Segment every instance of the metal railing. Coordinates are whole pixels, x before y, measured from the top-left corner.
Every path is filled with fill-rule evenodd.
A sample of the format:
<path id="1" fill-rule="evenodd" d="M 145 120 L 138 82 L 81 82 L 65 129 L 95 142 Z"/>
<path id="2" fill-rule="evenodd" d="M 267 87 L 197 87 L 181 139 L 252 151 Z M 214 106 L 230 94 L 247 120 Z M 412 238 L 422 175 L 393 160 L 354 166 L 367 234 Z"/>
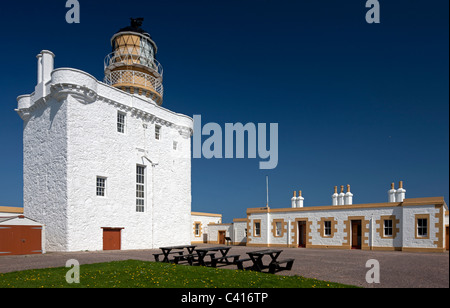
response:
<path id="1" fill-rule="evenodd" d="M 157 78 L 149 74 L 137 71 L 131 70 L 117 70 L 105 74 L 104 82 L 109 85 L 113 86 L 122 84 L 125 85 L 134 85 L 152 89 L 162 97 L 164 92 L 164 90 L 162 82 L 162 78 Z"/>
<path id="2" fill-rule="evenodd" d="M 161 64 L 157 60 L 152 57 L 147 57 L 144 55 L 139 55 L 127 53 L 120 53 L 118 50 L 107 55 L 104 61 L 104 67 L 105 71 L 112 67 L 116 67 L 120 65 L 128 65 L 139 64 L 150 68 L 160 76 L 163 77 L 163 68 Z"/>

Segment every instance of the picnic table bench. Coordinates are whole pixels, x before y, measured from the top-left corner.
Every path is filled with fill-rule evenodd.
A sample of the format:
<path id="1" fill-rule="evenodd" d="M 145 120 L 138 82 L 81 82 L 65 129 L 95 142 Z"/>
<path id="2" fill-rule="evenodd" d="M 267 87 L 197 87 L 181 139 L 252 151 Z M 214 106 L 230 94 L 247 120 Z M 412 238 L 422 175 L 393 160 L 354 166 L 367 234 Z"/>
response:
<path id="1" fill-rule="evenodd" d="M 218 258 L 214 257 L 212 259 L 211 266 L 213 267 L 217 267 L 217 263 L 224 263 L 228 265 L 232 264 L 236 264 L 240 257 L 240 255 L 226 255 L 228 256 L 216 257 Z M 234 260 L 231 262 L 228 260 L 232 258 Z"/>
<path id="2" fill-rule="evenodd" d="M 270 273 L 274 274 L 276 271 L 287 270 L 291 270 L 295 259 L 287 259 L 278 261 L 278 258 L 283 250 L 271 249 L 264 249 L 266 250 L 255 251 L 246 253 L 251 257 L 247 259 L 241 259 L 236 262 L 238 269 L 244 270 L 245 269 L 249 269 L 260 272 L 268 268 Z M 268 265 L 264 265 L 263 260 L 263 256 L 270 256 L 271 260 Z M 245 268 L 243 263 L 248 261 L 252 261 L 253 265 L 249 267 Z M 281 266 L 282 264 L 286 264 L 286 266 Z"/>
<path id="3" fill-rule="evenodd" d="M 193 254 L 193 252 L 196 247 L 197 246 L 189 245 L 180 245 L 178 246 L 160 247 L 162 253 L 156 254 L 154 254 L 155 259 L 158 263 L 159 262 L 159 258 L 162 254 L 165 258 L 161 261 L 164 262 L 168 263 L 170 262 L 169 257 L 170 254 L 178 254 L 178 256 L 183 255 L 183 250 L 187 248 L 188 254 Z M 174 250 L 178 250 L 174 252 L 171 251 Z"/>
<path id="4" fill-rule="evenodd" d="M 269 273 L 273 274 L 277 271 L 286 270 L 291 270 L 295 259 L 286 259 L 284 260 L 272 262 L 269 266 Z M 281 264 L 285 264 L 286 262 L 286 266 L 282 267 Z"/>
<path id="5" fill-rule="evenodd" d="M 206 254 L 207 255 L 211 255 L 211 262 L 210 264 L 215 267 L 217 263 L 225 259 L 227 263 L 228 262 L 227 258 L 226 258 L 228 253 L 231 248 L 232 247 L 224 247 L 220 246 L 222 247 L 211 247 L 199 248 L 195 250 L 197 252 L 198 256 L 198 261 L 199 265 L 206 266 L 208 265 L 205 261 Z M 221 257 L 215 258 L 215 254 L 214 256 L 212 256 L 211 252 L 219 252 L 221 253 Z M 233 257 L 235 256 L 227 256 L 229 257 Z"/>

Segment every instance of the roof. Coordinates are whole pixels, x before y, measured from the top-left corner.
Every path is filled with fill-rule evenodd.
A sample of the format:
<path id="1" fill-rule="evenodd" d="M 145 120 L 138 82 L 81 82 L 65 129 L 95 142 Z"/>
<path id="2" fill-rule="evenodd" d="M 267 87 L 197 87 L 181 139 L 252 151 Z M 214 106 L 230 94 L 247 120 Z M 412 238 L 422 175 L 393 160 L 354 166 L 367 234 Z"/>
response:
<path id="1" fill-rule="evenodd" d="M 124 32 L 134 32 L 139 33 L 148 37 L 151 38 L 150 34 L 146 31 L 141 28 L 144 18 L 130 18 L 130 22 L 131 20 L 130 26 L 125 27 L 119 30 L 117 33 Z"/>
<path id="2" fill-rule="evenodd" d="M 0 206 L 0 213 L 12 213 L 23 214 L 24 212 L 23 208 L 21 207 L 14 207 Z"/>
<path id="3" fill-rule="evenodd" d="M 9 225 L 12 223 L 9 223 L 7 222 L 19 219 L 19 223 L 17 222 L 13 222 L 12 224 L 15 225 L 29 225 L 33 226 L 37 225 L 42 226 L 42 224 L 32 219 L 26 217 L 22 215 L 13 215 L 15 216 L 1 217 L 0 218 L 0 225 Z"/>
<path id="4" fill-rule="evenodd" d="M 314 206 L 298 208 L 271 208 L 267 207 L 253 208 L 247 208 L 247 214 L 254 213 L 263 213 L 286 212 L 297 212 L 310 211 L 333 210 L 352 209 L 369 208 L 392 207 L 412 206 L 429 205 L 444 206 L 445 210 L 449 208 L 445 202 L 444 197 L 428 197 L 426 198 L 412 198 L 406 199 L 402 202 L 391 202 L 377 203 L 359 204 L 328 206 Z"/>
<path id="5" fill-rule="evenodd" d="M 197 216 L 201 216 L 216 217 L 222 217 L 222 214 L 205 213 L 202 212 L 191 212 L 191 215 Z"/>

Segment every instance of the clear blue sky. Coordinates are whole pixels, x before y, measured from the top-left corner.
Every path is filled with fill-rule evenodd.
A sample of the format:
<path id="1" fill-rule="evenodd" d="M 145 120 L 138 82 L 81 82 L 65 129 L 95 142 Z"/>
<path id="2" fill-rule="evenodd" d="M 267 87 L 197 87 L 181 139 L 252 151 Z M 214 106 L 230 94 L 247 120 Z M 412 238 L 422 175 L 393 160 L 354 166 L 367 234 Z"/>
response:
<path id="1" fill-rule="evenodd" d="M 259 170 L 257 159 L 193 159 L 192 164 L 192 210 L 223 213 L 225 221 L 246 216 L 245 208 L 264 206 L 266 201 L 265 176 L 270 175 L 270 207 L 289 207 L 293 190 L 303 190 L 305 206 L 330 205 L 334 186 L 351 184 L 355 203 L 386 202 L 390 182 L 404 180 L 408 197 L 444 196 L 448 204 L 449 170 L 449 2 L 445 0 L 381 0 L 381 24 L 366 24 L 365 0 L 337 0 L 304 1 L 300 0 L 154 1 L 79 0 L 81 7 L 81 24 L 67 24 L 65 20 L 65 1 L 26 1 L 3 1 L 0 6 L 0 56 L 2 60 L 0 116 L 0 205 L 22 206 L 22 121 L 14 111 L 17 96 L 33 92 L 36 81 L 36 55 L 45 48 L 56 53 L 55 67 L 75 67 L 103 80 L 103 59 L 110 51 L 110 38 L 117 30 L 128 25 L 130 17 L 145 17 L 143 28 L 149 32 L 159 47 L 158 59 L 164 67 L 164 107 L 188 115 L 201 114 L 203 122 L 232 123 L 279 123 L 279 163 L 277 168 L 269 171 Z"/>

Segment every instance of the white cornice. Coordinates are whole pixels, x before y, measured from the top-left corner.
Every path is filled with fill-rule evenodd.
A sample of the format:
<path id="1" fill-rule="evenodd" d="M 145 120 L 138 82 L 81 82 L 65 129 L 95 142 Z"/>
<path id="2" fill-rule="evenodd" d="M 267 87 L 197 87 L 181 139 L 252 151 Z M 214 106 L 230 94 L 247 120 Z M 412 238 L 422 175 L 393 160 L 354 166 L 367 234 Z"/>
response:
<path id="1" fill-rule="evenodd" d="M 18 108 L 16 110 L 20 117 L 25 121 L 29 119 L 33 111 L 47 106 L 46 102 L 53 97 L 59 102 L 66 100 L 69 95 L 82 104 L 90 104 L 96 102 L 101 102 L 109 104 L 123 111 L 128 112 L 133 116 L 139 118 L 149 123 L 155 123 L 175 129 L 185 138 L 191 137 L 193 133 L 193 119 L 185 115 L 176 113 L 172 111 L 159 106 L 153 102 L 120 90 L 98 81 L 92 76 L 82 71 L 70 68 L 63 68 L 52 71 L 52 80 L 46 86 L 49 94 L 44 97 L 37 97 L 36 93 L 29 95 L 23 95 L 18 97 Z M 156 114 L 161 113 L 167 114 L 167 117 Z M 178 119 L 184 124 L 176 123 Z M 145 109 L 154 109 L 155 113 L 150 110 L 143 110 Z"/>

